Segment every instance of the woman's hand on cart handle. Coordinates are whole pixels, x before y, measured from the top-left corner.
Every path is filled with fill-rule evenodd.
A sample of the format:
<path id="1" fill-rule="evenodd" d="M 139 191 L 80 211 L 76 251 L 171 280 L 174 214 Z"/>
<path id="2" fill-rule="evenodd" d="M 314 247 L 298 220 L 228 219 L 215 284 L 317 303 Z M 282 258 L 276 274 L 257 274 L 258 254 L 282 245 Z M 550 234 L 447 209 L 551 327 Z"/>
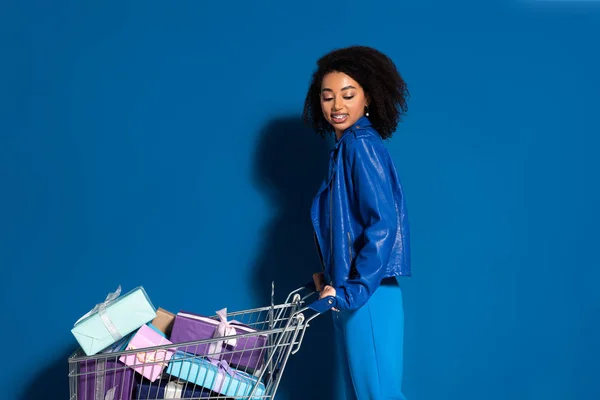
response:
<path id="1" fill-rule="evenodd" d="M 336 289 L 329 285 L 326 285 L 320 293 L 319 298 L 321 299 L 325 297 L 331 296 L 335 297 L 336 295 Z"/>
<path id="2" fill-rule="evenodd" d="M 320 291 L 319 299 L 322 299 L 330 297 L 335 298 L 336 294 L 336 289 L 329 285 L 325 285 L 322 291 Z M 340 311 L 335 308 L 330 308 L 334 311 Z"/>
<path id="3" fill-rule="evenodd" d="M 325 285 L 325 280 L 324 273 L 322 272 L 317 272 L 313 274 L 313 280 L 315 287 L 315 291 L 320 292 L 324 289 Z"/>
<path id="4" fill-rule="evenodd" d="M 322 313 L 329 310 L 339 311 L 329 305 L 334 304 L 335 300 L 336 290 L 331 286 L 327 285 L 327 286 L 324 285 L 321 291 L 316 291 L 317 281 L 315 278 L 319 273 L 315 273 L 313 276 L 313 281 L 307 283 L 304 288 L 311 291 L 319 293 L 319 300 L 315 301 L 307 307 L 321 314 Z"/>

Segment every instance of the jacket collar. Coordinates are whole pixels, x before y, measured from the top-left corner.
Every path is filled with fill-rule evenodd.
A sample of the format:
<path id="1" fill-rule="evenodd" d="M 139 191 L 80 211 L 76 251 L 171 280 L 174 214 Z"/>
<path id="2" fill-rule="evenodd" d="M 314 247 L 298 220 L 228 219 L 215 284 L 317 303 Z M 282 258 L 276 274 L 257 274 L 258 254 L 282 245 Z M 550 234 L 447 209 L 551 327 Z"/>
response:
<path id="1" fill-rule="evenodd" d="M 339 145 L 347 136 L 353 132 L 358 129 L 361 129 L 372 126 L 371 122 L 370 121 L 367 117 L 363 115 L 363 116 L 359 118 L 356 122 L 345 130 L 339 140 L 336 138 L 335 142 L 335 146 L 336 150 Z"/>

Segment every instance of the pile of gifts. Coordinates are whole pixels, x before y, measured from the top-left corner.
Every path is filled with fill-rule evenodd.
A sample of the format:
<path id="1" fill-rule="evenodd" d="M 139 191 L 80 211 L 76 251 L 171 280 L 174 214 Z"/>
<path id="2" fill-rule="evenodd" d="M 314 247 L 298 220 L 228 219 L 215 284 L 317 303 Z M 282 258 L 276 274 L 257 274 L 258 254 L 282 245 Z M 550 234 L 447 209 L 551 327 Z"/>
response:
<path id="1" fill-rule="evenodd" d="M 139 287 L 122 296 L 119 287 L 115 293 L 111 293 L 105 300 L 77 321 L 72 331 L 85 355 L 94 357 L 79 362 L 77 382 L 77 400 L 116 400 L 206 397 L 218 395 L 236 397 L 247 396 L 254 390 L 253 398 L 261 398 L 265 393 L 265 385 L 257 378 L 265 363 L 267 335 L 251 327 L 235 321 L 227 321 L 226 308 L 217 312 L 218 319 L 211 318 L 184 311 L 174 314 L 161 308 L 154 307 L 143 287 Z M 201 343 L 190 342 L 212 339 Z M 124 351 L 132 352 L 110 356 Z"/>

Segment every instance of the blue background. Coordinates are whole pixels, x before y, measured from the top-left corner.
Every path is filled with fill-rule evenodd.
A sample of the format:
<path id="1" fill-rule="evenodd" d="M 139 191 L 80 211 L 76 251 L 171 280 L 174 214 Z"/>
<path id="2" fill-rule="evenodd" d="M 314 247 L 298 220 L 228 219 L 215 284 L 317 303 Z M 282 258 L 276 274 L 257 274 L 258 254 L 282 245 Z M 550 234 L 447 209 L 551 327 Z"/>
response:
<path id="1" fill-rule="evenodd" d="M 404 388 L 409 400 L 468 399 L 597 399 L 600 350 L 598 228 L 600 224 L 598 178 L 600 4 L 591 2 L 495 1 L 376 1 L 370 2 L 194 1 L 129 3 L 113 0 L 97 2 L 4 2 L 0 16 L 0 250 L 3 347 L 0 380 L 2 399 L 68 398 L 67 357 L 77 344 L 69 331 L 75 321 L 120 284 L 126 291 L 143 284 L 156 306 L 210 313 L 221 308 L 244 309 L 268 304 L 271 280 L 275 280 L 278 301 L 320 269 L 311 235 L 308 206 L 324 174 L 328 145 L 298 121 L 315 59 L 333 48 L 354 44 L 372 45 L 392 56 L 412 92 L 408 116 L 388 145 L 404 181 L 412 227 L 413 277 L 404 281 L 406 320 Z M 291 359 L 281 387 L 281 399 L 332 398 L 333 384 L 329 318 L 317 318 L 301 351 Z"/>

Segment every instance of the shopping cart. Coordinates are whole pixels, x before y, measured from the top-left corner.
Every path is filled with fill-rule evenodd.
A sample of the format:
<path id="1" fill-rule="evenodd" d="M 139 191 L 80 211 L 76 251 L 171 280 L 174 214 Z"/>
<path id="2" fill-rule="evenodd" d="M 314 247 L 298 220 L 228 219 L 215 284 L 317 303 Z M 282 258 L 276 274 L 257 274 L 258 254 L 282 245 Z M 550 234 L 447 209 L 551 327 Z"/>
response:
<path id="1" fill-rule="evenodd" d="M 69 359 L 70 400 L 134 400 L 181 399 L 189 400 L 204 399 L 274 399 L 289 357 L 299 351 L 306 331 L 313 319 L 331 308 L 333 301 L 331 297 L 316 299 L 315 285 L 311 283 L 290 293 L 284 303 L 275 305 L 273 301 L 266 307 L 228 313 L 227 320 L 234 320 L 253 328 L 258 332 L 227 335 L 210 339 L 142 348 L 86 356 L 80 348 Z M 232 367 L 224 359 L 233 360 L 258 355 L 264 361 L 258 369 Z M 224 345 L 254 335 L 264 336 L 263 345 L 249 349 Z M 127 358 L 135 361 L 126 365 L 118 361 Z M 198 348 L 209 348 L 208 352 L 198 354 Z M 152 381 L 142 376 L 158 376 Z"/>

